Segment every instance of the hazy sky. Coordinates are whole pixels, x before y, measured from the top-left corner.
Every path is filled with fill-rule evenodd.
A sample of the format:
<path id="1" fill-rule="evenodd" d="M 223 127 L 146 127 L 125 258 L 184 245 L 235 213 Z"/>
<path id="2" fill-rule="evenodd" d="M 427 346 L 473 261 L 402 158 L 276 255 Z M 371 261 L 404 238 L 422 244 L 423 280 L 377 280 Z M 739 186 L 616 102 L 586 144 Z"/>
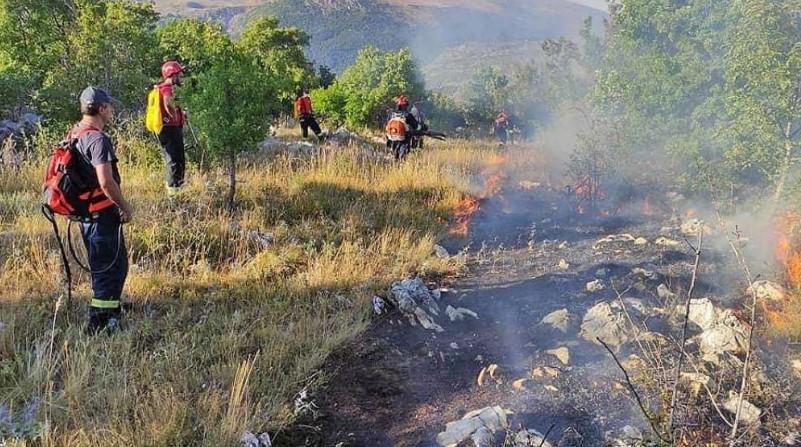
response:
<path id="1" fill-rule="evenodd" d="M 604 11 L 608 11 L 607 0 L 570 0 L 571 2 L 583 5 Z"/>

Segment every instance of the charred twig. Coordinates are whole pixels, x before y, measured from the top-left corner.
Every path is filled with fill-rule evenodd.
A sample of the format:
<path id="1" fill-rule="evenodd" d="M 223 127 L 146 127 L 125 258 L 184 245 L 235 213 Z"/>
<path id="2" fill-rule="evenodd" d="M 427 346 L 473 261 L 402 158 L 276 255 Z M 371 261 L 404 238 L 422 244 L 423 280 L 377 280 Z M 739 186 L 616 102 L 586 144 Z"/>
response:
<path id="1" fill-rule="evenodd" d="M 545 443 L 547 440 L 547 438 L 553 429 L 556 425 L 557 424 L 553 423 L 551 425 L 543 436 L 543 438 L 541 442 L 538 447 L 542 447 Z"/>
<path id="2" fill-rule="evenodd" d="M 715 395 L 706 383 L 701 383 L 701 385 L 707 393 L 714 408 L 723 421 L 727 426 L 732 427 L 733 423 L 724 415 L 717 402 Z M 677 345 L 675 346 L 680 349 L 687 360 L 689 365 L 692 367 L 696 374 L 702 374 L 701 370 L 698 367 L 690 356 L 686 352 L 683 346 L 679 344 L 676 340 L 670 340 Z M 720 388 L 718 384 L 718 389 Z"/>
<path id="3" fill-rule="evenodd" d="M 666 442 L 667 441 L 659 429 L 656 423 L 645 407 L 638 392 L 636 390 L 626 370 L 620 362 L 617 357 L 607 344 L 599 337 L 595 337 L 597 341 L 602 344 L 604 348 L 608 351 L 619 368 L 623 373 L 628 386 L 635 398 L 641 411 L 646 418 L 655 434 L 658 436 L 661 441 Z"/>
<path id="4" fill-rule="evenodd" d="M 750 269 L 731 234 L 726 233 L 727 242 L 732 250 L 738 263 L 743 271 L 750 290 L 752 300 L 745 359 L 743 366 L 742 378 L 738 395 L 738 401 L 731 433 L 729 437 L 730 445 L 732 447 L 738 442 L 737 433 L 739 426 L 743 400 L 747 385 L 753 344 L 753 339 L 754 329 L 756 322 L 756 308 L 757 300 L 756 291 L 753 285 L 753 278 Z M 713 192 L 715 214 L 720 227 L 725 227 L 723 218 L 721 214 L 719 202 L 715 196 L 712 178 L 707 175 L 707 180 L 710 185 Z M 734 234 L 739 242 L 740 236 L 739 229 L 735 226 Z"/>
<path id="5" fill-rule="evenodd" d="M 685 355 L 685 348 L 691 303 L 692 296 L 695 288 L 703 243 L 703 227 L 698 233 L 698 245 L 695 247 L 688 243 L 695 251 L 695 258 L 690 286 L 687 293 L 681 339 L 680 344 L 680 353 L 677 367 L 675 371 L 669 415 L 668 424 L 668 432 L 671 438 L 671 442 L 675 442 L 674 421 L 676 402 L 678 394 L 678 387 L 681 377 L 683 362 Z"/>

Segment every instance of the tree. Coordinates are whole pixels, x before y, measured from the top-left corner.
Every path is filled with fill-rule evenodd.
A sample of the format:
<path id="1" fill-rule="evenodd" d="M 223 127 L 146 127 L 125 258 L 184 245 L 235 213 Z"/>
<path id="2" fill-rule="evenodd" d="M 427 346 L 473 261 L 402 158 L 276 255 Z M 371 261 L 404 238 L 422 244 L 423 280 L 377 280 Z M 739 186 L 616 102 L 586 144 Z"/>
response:
<path id="1" fill-rule="evenodd" d="M 22 2 L 13 0 L 0 0 L 0 67 L 14 72 L 13 76 L 2 76 L 6 81 L 15 77 L 27 80 L 17 87 L 26 91 L 17 97 L 30 98 L 31 104 L 55 121 L 67 121 L 77 116 L 76 94 L 90 83 L 106 88 L 126 103 L 142 103 L 147 80 L 142 68 L 156 64 L 154 34 L 157 17 L 152 5 L 123 0 L 96 1 L 92 0 L 34 0 Z"/>
<path id="2" fill-rule="evenodd" d="M 270 76 L 277 81 L 278 94 L 285 103 L 290 104 L 294 97 L 297 89 L 302 86 L 307 87 L 316 82 L 313 66 L 307 59 L 304 51 L 310 40 L 307 34 L 295 27 L 280 28 L 278 18 L 268 16 L 255 18 L 249 22 L 242 33 L 238 45 L 241 49 L 250 53 L 256 58 L 262 70 L 267 71 Z"/>
<path id="3" fill-rule="evenodd" d="M 192 75 L 194 80 L 185 87 L 184 98 L 193 122 L 197 126 L 200 137 L 214 156 L 228 164 L 229 188 L 226 199 L 229 209 L 234 209 L 236 190 L 236 166 L 238 154 L 254 147 L 267 133 L 266 126 L 278 112 L 280 105 L 278 94 L 281 82 L 273 73 L 263 69 L 262 61 L 250 46 L 244 46 L 234 42 L 218 25 L 190 19 L 185 19 L 169 23 L 159 34 L 165 54 L 171 54 L 193 67 Z M 259 42 L 252 41 L 247 45 L 255 45 Z"/>
<path id="4" fill-rule="evenodd" d="M 393 99 L 402 93 L 417 101 L 426 96 L 419 72 L 410 51 L 406 49 L 395 52 L 384 52 L 372 47 L 368 47 L 359 52 L 356 62 L 348 68 L 327 88 L 315 90 L 312 94 L 318 110 L 327 116 L 353 127 L 379 126 L 383 123 L 387 110 L 393 106 Z"/>
<path id="5" fill-rule="evenodd" d="M 511 91 L 509 78 L 497 67 L 492 66 L 479 69 L 473 76 L 469 84 L 466 96 L 465 116 L 470 124 L 491 122 L 499 111 L 510 106 Z"/>
<path id="6" fill-rule="evenodd" d="M 801 2 L 782 0 L 733 1 L 734 19 L 728 37 L 729 44 L 726 56 L 726 89 L 731 93 L 726 96 L 726 107 L 729 118 L 728 128 L 734 132 L 734 143 L 729 156 L 738 158 L 745 165 L 756 165 L 764 175 L 774 181 L 773 201 L 778 201 L 784 192 L 788 177 L 797 156 L 801 126 L 801 20 L 798 15 Z"/>

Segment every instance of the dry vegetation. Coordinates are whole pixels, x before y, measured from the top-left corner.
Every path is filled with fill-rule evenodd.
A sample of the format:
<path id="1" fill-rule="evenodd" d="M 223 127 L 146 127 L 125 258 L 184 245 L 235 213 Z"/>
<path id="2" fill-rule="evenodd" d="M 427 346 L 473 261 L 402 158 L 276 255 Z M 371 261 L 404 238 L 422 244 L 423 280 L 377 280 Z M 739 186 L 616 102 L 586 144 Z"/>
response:
<path id="1" fill-rule="evenodd" d="M 4 169 L 0 176 L 0 375 L 0 405 L 12 415 L 0 419 L 0 433 L 21 435 L 43 446 L 232 445 L 245 430 L 277 429 L 292 420 L 291 398 L 301 389 L 325 379 L 314 372 L 333 350 L 366 328 L 371 293 L 385 290 L 391 281 L 415 273 L 431 276 L 450 274 L 461 267 L 457 261 L 443 261 L 431 254 L 436 239 L 446 231 L 451 212 L 465 194 L 468 178 L 495 154 L 491 149 L 460 142 L 436 146 L 400 165 L 366 159 L 355 149 L 332 150 L 314 159 L 257 160 L 242 165 L 238 210 L 233 216 L 223 211 L 223 174 L 193 172 L 186 194 L 176 202 L 164 197 L 160 165 L 151 163 L 156 150 L 150 142 L 126 135 L 121 146 L 123 186 L 135 206 L 135 221 L 126 228 L 132 266 L 124 294 L 134 307 L 125 317 L 127 330 L 113 336 L 87 337 L 82 333 L 89 291 L 86 275 L 78 277 L 75 302 L 58 308 L 60 262 L 49 225 L 38 210 L 41 162 L 32 162 L 18 170 Z M 26 422 L 25 412 L 36 414 Z"/>

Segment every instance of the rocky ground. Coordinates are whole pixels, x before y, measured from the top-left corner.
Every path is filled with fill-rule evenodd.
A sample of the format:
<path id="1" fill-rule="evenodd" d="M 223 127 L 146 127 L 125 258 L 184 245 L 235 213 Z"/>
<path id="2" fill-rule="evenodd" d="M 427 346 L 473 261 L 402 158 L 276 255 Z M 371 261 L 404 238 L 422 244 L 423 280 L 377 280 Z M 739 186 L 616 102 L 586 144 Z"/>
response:
<path id="1" fill-rule="evenodd" d="M 613 216 L 578 214 L 575 201 L 561 191 L 530 182 L 507 182 L 499 192 L 483 201 L 466 240 L 454 240 L 441 250 L 469 257 L 470 273 L 452 284 L 424 284 L 416 278 L 397 283 L 385 296 L 373 299 L 378 319 L 365 337 L 330 361 L 330 371 L 335 371 L 329 387 L 313 395 L 314 410 L 305 416 L 308 424 L 277 437 L 278 444 L 341 446 L 434 446 L 438 445 L 573 446 L 634 445 L 654 436 L 620 368 L 598 339 L 603 340 L 623 364 L 648 409 L 654 413 L 665 412 L 664 393 L 673 374 L 687 291 L 691 282 L 698 232 L 707 234 L 690 308 L 688 350 L 691 360 L 685 362 L 680 408 L 676 412 L 677 424 L 723 426 L 736 410 L 736 379 L 747 346 L 748 314 L 741 309 L 746 285 L 719 234 L 699 221 L 675 217 L 682 214 L 681 196 L 666 197 L 644 215 L 637 205 Z M 795 421 L 773 429 L 770 420 L 796 421 L 794 385 L 780 384 L 787 375 L 785 355 L 759 354 L 753 360 L 755 372 L 740 414 L 752 445 L 794 445 Z M 759 283 L 760 301 L 771 301 L 779 291 L 770 283 Z M 720 414 L 713 411 L 712 400 L 720 407 Z"/>

